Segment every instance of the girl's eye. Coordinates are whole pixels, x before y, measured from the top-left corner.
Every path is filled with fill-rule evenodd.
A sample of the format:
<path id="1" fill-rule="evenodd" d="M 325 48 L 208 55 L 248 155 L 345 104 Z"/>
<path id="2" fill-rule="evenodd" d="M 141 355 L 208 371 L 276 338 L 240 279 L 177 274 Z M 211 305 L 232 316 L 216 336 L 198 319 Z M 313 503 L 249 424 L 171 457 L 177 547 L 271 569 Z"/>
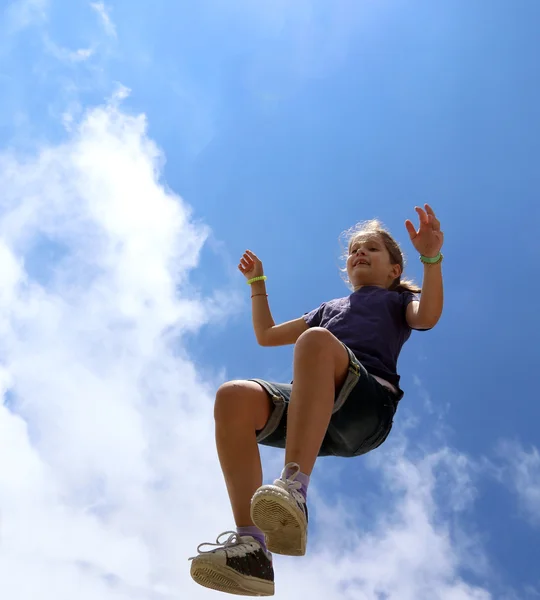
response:
<path id="1" fill-rule="evenodd" d="M 375 247 L 371 247 L 370 250 L 371 251 L 376 251 L 379 249 Z"/>

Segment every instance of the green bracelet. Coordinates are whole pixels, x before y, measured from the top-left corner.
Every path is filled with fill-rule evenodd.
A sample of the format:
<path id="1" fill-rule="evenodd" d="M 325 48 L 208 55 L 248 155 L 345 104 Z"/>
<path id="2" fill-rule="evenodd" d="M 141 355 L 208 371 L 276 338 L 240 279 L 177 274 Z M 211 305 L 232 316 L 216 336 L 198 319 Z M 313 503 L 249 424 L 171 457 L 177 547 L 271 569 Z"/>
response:
<path id="1" fill-rule="evenodd" d="M 266 281 L 267 279 L 267 277 L 263 275 L 264 276 L 261 276 L 255 277 L 247 281 L 247 284 L 250 285 L 255 282 L 260 281 Z"/>
<path id="2" fill-rule="evenodd" d="M 436 264 L 440 263 L 443 259 L 443 255 L 440 251 L 437 256 L 433 257 L 428 257 L 421 255 L 420 256 L 420 261 L 424 263 L 425 264 Z"/>

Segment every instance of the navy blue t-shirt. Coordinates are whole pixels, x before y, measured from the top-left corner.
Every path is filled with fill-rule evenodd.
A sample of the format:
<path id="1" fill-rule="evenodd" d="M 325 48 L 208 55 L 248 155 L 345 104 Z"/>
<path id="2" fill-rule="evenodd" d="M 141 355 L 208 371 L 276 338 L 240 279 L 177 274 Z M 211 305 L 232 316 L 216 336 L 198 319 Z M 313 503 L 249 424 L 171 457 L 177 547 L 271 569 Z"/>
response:
<path id="1" fill-rule="evenodd" d="M 411 292 L 402 292 L 392 291 L 376 286 L 365 286 L 348 296 L 326 302 L 319 307 L 305 314 L 304 319 L 309 327 L 322 327 L 328 330 L 351 350 L 368 372 L 384 379 L 399 388 L 400 377 L 397 373 L 397 362 L 402 346 L 410 336 L 411 330 L 406 320 L 406 309 L 409 303 L 418 298 Z"/>

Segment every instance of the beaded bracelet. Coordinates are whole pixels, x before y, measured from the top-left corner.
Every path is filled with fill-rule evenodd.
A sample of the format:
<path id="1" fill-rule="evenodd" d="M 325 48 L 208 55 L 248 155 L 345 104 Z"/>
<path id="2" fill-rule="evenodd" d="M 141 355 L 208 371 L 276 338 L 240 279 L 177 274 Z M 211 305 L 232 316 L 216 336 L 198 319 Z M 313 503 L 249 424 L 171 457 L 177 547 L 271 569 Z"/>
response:
<path id="1" fill-rule="evenodd" d="M 433 257 L 428 257 L 421 255 L 420 256 L 420 261 L 425 264 L 436 264 L 440 263 L 443 259 L 443 255 L 440 251 L 437 256 Z"/>
<path id="2" fill-rule="evenodd" d="M 263 276 L 254 277 L 254 278 L 248 280 L 246 284 L 250 285 L 255 282 L 260 281 L 266 281 L 267 279 L 267 277 L 263 275 Z"/>

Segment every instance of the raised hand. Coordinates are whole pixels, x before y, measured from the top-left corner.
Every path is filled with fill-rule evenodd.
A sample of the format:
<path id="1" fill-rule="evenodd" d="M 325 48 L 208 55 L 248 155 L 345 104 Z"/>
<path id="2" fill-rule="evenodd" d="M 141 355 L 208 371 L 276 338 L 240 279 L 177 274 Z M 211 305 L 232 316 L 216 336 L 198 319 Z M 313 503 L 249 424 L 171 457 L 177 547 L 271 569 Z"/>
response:
<path id="1" fill-rule="evenodd" d="M 246 250 L 241 258 L 239 263 L 238 268 L 243 275 L 249 280 L 255 277 L 263 276 L 264 272 L 262 263 L 259 259 L 252 251 Z"/>
<path id="2" fill-rule="evenodd" d="M 420 223 L 418 231 L 410 220 L 406 220 L 405 225 L 409 234 L 413 245 L 418 252 L 422 255 L 430 258 L 437 256 L 442 247 L 444 239 L 444 235 L 440 228 L 440 223 L 431 207 L 425 203 L 425 210 L 419 207 L 414 207 L 418 214 Z"/>

